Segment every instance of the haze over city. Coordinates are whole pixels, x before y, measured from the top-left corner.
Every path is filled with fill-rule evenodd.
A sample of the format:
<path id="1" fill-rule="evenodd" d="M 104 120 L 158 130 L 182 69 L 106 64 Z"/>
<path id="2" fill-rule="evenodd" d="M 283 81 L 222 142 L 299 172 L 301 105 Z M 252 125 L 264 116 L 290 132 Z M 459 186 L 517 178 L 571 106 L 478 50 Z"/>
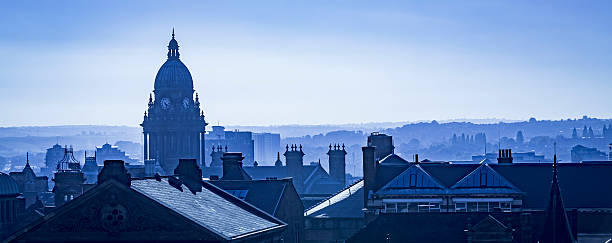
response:
<path id="1" fill-rule="evenodd" d="M 583 115 L 610 118 L 608 94 L 611 88 L 612 58 L 610 2 L 594 1 L 584 4 L 572 1 L 541 2 L 491 1 L 448 2 L 362 1 L 344 2 L 292 1 L 238 2 L 187 1 L 171 4 L 161 1 L 48 2 L 12 1 L 3 4 L 3 14 L 0 18 L 0 50 L 7 55 L 0 62 L 0 108 L 3 112 L 0 126 L 89 124 L 138 126 L 157 71 L 165 58 L 165 47 L 173 27 L 180 42 L 182 59 L 190 70 L 207 119 L 211 124 L 242 125 L 331 124 L 459 119 L 498 118 L 515 120 L 579 118 Z"/>
<path id="2" fill-rule="evenodd" d="M 410 243 L 433 242 L 612 243 L 612 116 L 609 99 L 612 86 L 612 2 L 608 1 L 248 1 L 67 1 L 28 1 L 2 2 L 0 22 L 0 148 L 0 242 L 123 242 Z"/>

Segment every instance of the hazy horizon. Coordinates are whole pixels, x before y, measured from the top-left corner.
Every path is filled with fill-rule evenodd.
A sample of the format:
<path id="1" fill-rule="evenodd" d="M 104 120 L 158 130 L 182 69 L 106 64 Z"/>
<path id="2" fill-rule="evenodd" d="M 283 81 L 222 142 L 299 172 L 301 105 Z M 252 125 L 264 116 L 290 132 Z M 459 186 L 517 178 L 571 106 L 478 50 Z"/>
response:
<path id="1" fill-rule="evenodd" d="M 156 73 L 164 61 L 171 30 L 175 27 L 182 60 L 190 70 L 208 122 L 227 126 L 334 125 L 397 121 L 402 122 L 456 119 L 460 118 L 526 120 L 532 117 L 542 120 L 580 118 L 584 115 L 603 118 L 612 117 L 607 98 L 612 86 L 612 55 L 610 3 L 605 1 L 584 3 L 558 1 L 553 4 L 509 1 L 421 2 L 310 1 L 298 2 L 214 2 L 186 1 L 169 5 L 164 1 L 46 2 L 4 2 L 5 10 L 0 22 L 4 34 L 0 36 L 0 48 L 6 56 L 0 62 L 0 108 L 3 112 L 0 126 L 40 126 L 81 124 L 139 126 Z"/>

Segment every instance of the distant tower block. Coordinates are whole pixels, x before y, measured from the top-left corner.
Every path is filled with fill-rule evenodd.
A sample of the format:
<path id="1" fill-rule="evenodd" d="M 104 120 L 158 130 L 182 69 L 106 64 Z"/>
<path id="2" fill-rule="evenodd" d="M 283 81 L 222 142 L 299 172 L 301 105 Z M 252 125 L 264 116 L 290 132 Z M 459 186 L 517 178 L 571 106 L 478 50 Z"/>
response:
<path id="1" fill-rule="evenodd" d="M 304 188 L 304 179 L 302 175 L 303 165 L 303 160 L 304 154 L 302 150 L 302 146 L 293 144 L 292 146 L 287 145 L 285 154 L 284 152 L 286 166 L 287 176 L 292 177 L 293 179 L 293 183 L 298 193 L 302 193 Z"/>
<path id="2" fill-rule="evenodd" d="M 347 153 L 344 145 L 340 146 L 340 144 L 334 144 L 333 147 L 330 143 L 329 147 L 329 151 L 326 153 L 329 157 L 329 171 L 331 178 L 339 182 L 344 186 L 346 185 L 345 166 L 346 162 L 345 157 Z"/>

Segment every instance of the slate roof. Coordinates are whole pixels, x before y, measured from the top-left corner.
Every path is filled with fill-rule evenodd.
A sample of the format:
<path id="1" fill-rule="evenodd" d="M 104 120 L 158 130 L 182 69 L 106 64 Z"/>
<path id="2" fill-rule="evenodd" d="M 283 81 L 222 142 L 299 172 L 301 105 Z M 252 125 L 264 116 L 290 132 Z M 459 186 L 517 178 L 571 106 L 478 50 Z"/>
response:
<path id="1" fill-rule="evenodd" d="M 341 191 L 325 200 L 306 210 L 304 216 L 318 218 L 364 218 L 363 207 L 364 196 L 363 187 L 363 180 L 359 180 L 359 181 Z"/>
<path id="2" fill-rule="evenodd" d="M 345 186 L 341 183 L 336 181 L 329 177 L 329 174 L 318 163 L 316 164 L 304 165 L 301 172 L 304 179 L 305 189 L 306 187 L 305 194 L 332 194 L 337 192 Z M 285 166 L 244 166 L 243 169 L 253 180 L 264 180 L 270 178 L 277 178 L 279 179 L 288 177 Z M 203 169 L 203 176 L 206 178 L 210 178 L 210 176 L 215 175 L 221 176 L 223 174 L 222 167 L 207 167 Z"/>
<path id="3" fill-rule="evenodd" d="M 396 154 L 389 154 L 389 155 L 379 161 L 379 164 L 390 165 L 407 165 L 410 163 Z"/>
<path id="4" fill-rule="evenodd" d="M 212 184 L 226 191 L 239 191 L 237 190 L 247 191 L 245 197 L 241 199 L 266 212 L 271 215 L 275 215 L 278 206 L 287 186 L 289 186 L 290 182 L 289 180 L 238 180 L 240 181 L 232 180 L 218 180 L 214 181 L 208 181 Z"/>
<path id="5" fill-rule="evenodd" d="M 278 221 L 273 221 L 254 214 L 239 205 L 226 199 L 228 194 L 221 195 L 205 188 L 201 192 L 193 193 L 184 185 L 181 185 L 182 191 L 181 191 L 169 184 L 167 179 L 163 178 L 160 182 L 154 179 L 134 180 L 131 183 L 131 188 L 140 193 L 154 200 L 168 208 L 180 214 L 204 227 L 225 237 L 232 238 L 251 233 L 282 226 L 283 224 Z"/>

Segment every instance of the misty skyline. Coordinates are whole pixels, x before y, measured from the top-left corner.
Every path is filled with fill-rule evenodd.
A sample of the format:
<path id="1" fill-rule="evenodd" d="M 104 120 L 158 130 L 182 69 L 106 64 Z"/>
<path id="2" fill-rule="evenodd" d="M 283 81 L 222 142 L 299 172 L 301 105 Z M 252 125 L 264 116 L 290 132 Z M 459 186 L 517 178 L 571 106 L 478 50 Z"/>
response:
<path id="1" fill-rule="evenodd" d="M 5 56 L 0 62 L 0 108 L 3 112 L 0 126 L 100 124 L 137 126 L 141 121 L 156 73 L 166 58 L 166 47 L 173 27 L 181 49 L 181 58 L 190 70 L 208 122 L 213 125 L 351 124 L 355 123 L 459 119 L 502 118 L 515 120 L 579 118 L 583 115 L 610 118 L 608 95 L 612 87 L 610 82 L 612 57 L 611 30 L 607 25 L 611 20 L 609 2 L 574 3 L 558 1 L 554 4 L 504 1 L 434 2 L 288 2 L 180 2 L 169 5 L 164 2 L 72 2 L 12 2 L 4 4 L 5 12 L 0 18 L 0 47 Z"/>

